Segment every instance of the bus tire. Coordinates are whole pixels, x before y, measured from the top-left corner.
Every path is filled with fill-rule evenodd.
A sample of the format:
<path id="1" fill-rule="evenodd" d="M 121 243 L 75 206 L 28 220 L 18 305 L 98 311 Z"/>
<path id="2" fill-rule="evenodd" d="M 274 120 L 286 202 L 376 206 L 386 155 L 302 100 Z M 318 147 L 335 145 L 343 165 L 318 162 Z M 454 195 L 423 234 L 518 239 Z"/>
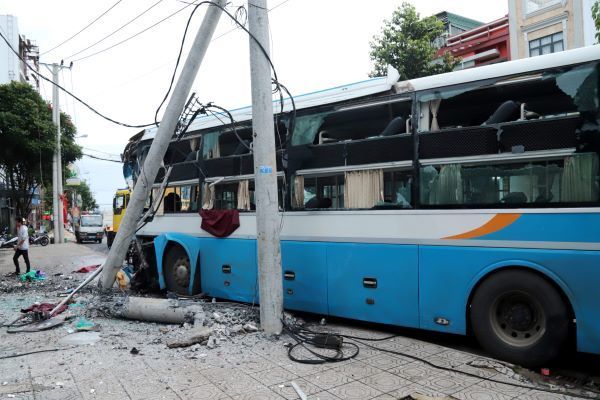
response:
<path id="1" fill-rule="evenodd" d="M 163 268 L 166 288 L 168 291 L 183 295 L 189 294 L 189 285 L 191 273 L 191 264 L 186 251 L 180 245 L 175 245 L 170 248 L 165 256 L 164 261 Z"/>
<path id="2" fill-rule="evenodd" d="M 472 328 L 479 343 L 493 356 L 510 362 L 528 367 L 537 367 L 557 357 L 568 337 L 569 323 L 569 309 L 553 285 L 543 278 L 531 272 L 520 270 L 511 270 L 496 274 L 482 282 L 473 296 L 470 313 Z"/>

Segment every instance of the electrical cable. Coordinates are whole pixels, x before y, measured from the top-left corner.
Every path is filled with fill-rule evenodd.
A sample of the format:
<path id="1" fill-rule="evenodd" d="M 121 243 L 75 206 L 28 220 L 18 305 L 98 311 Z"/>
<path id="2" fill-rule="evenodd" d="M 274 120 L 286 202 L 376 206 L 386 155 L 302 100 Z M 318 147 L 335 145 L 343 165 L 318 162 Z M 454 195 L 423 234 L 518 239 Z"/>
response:
<path id="1" fill-rule="evenodd" d="M 291 354 L 291 349 L 301 346 L 306 348 L 306 344 L 313 344 L 315 335 L 325 335 L 325 337 L 339 337 L 348 339 L 357 343 L 375 350 L 405 357 L 425 364 L 433 368 L 462 375 L 484 380 L 495 383 L 503 384 L 525 389 L 541 391 L 549 393 L 578 397 L 586 399 L 600 399 L 600 392 L 590 389 L 583 389 L 591 393 L 599 395 L 594 397 L 572 392 L 544 388 L 510 382 L 482 376 L 473 373 L 435 364 L 421 357 L 398 351 L 378 347 L 364 342 L 378 342 L 391 339 L 401 335 L 392 335 L 380 338 L 368 338 L 337 333 L 325 332 L 319 332 L 297 325 L 291 326 L 282 318 L 283 328 L 297 343 L 288 348 L 288 355 L 291 360 L 302 363 L 308 363 L 313 364 L 318 363 L 333 362 L 318 354 L 316 355 L 322 360 L 300 359 L 295 359 Z M 317 353 L 308 349 L 312 354 Z"/>
<path id="2" fill-rule="evenodd" d="M 144 15 L 160 3 L 165 0 L 159 0 L 153 4 L 132 19 L 127 22 L 109 34 L 100 39 L 92 44 L 77 52 L 69 56 L 63 58 L 68 60 L 80 54 L 102 42 L 112 36 Z"/>
<path id="3" fill-rule="evenodd" d="M 11 354 L 13 355 L 0 356 L 0 359 L 4 359 L 20 357 L 33 354 L 49 352 L 53 352 L 72 349 L 72 348 L 76 348 L 74 346 L 73 347 L 61 348 L 56 348 L 39 350 L 31 351 L 30 352 Z"/>
<path id="4" fill-rule="evenodd" d="M 100 157 L 85 153 L 83 153 L 83 156 L 98 160 L 112 162 L 122 164 L 123 162 L 121 161 L 104 158 Z"/>
<path id="5" fill-rule="evenodd" d="M 91 54 L 81 57 L 72 61 L 75 63 L 84 60 L 112 49 L 136 37 L 157 26 L 167 20 L 173 17 L 193 4 L 189 4 L 185 6 L 172 13 L 153 24 L 142 30 L 108 47 Z"/>
<path id="6" fill-rule="evenodd" d="M 88 148 L 83 146 L 81 146 L 82 149 L 96 152 L 104 154 L 108 156 L 120 157 L 120 154 L 111 153 L 97 150 L 92 148 Z"/>
<path id="7" fill-rule="evenodd" d="M 123 0 L 119 0 L 110 7 L 96 18 L 79 31 L 59 44 L 55 46 L 49 50 L 44 52 L 45 53 L 40 54 L 40 56 L 44 55 L 52 51 L 66 43 L 84 31 L 96 22 L 121 2 Z"/>
<path id="8" fill-rule="evenodd" d="M 102 118 L 107 120 L 115 124 L 126 127 L 133 128 L 144 128 L 155 125 L 153 123 L 147 124 L 135 125 L 124 123 L 117 121 L 101 113 L 94 108 L 76 95 L 59 84 L 48 78 L 31 67 L 12 46 L 5 36 L 0 32 L 0 36 L 4 41 L 8 47 L 24 64 L 29 69 L 35 74 L 45 81 L 55 86 L 72 97 L 91 111 Z"/>

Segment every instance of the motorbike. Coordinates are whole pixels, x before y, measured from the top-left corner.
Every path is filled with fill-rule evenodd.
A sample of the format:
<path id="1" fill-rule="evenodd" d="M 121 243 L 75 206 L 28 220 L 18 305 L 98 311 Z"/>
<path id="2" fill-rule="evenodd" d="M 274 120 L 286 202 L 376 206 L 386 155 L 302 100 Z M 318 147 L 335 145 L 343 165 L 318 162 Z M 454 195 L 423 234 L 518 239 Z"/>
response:
<path id="1" fill-rule="evenodd" d="M 5 228 L 0 236 L 0 248 L 11 248 L 16 245 L 18 241 L 18 237 L 10 235 L 9 232 L 8 228 Z"/>
<path id="2" fill-rule="evenodd" d="M 32 244 L 40 244 L 41 246 L 45 246 L 49 244 L 50 242 L 49 236 L 45 233 L 34 233 L 33 235 L 29 236 L 29 243 Z"/>

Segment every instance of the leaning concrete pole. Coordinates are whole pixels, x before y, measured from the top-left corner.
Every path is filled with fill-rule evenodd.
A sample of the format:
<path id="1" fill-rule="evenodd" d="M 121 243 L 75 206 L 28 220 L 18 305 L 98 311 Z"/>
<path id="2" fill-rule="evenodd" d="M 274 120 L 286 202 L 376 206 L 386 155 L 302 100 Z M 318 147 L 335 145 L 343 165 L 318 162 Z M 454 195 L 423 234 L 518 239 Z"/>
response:
<path id="1" fill-rule="evenodd" d="M 122 266 L 130 243 L 135 233 L 138 221 L 143 211 L 143 208 L 174 132 L 177 123 L 189 95 L 190 90 L 217 25 L 222 12 L 220 8 L 210 5 L 203 20 L 181 73 L 149 151 L 138 179 L 136 183 L 124 217 L 103 267 L 102 276 L 99 283 L 102 288 L 112 288 L 116 274 Z M 225 0 L 212 0 L 217 4 L 224 8 Z"/>
<path id="2" fill-rule="evenodd" d="M 282 329 L 283 297 L 279 221 L 276 157 L 271 78 L 271 67 L 266 57 L 254 39 L 250 38 L 250 51 L 252 102 L 253 150 L 254 154 L 255 188 L 257 228 L 258 263 L 261 328 L 268 334 L 280 334 Z M 266 0 L 248 0 L 248 19 L 250 32 L 269 54 L 269 32 Z"/>

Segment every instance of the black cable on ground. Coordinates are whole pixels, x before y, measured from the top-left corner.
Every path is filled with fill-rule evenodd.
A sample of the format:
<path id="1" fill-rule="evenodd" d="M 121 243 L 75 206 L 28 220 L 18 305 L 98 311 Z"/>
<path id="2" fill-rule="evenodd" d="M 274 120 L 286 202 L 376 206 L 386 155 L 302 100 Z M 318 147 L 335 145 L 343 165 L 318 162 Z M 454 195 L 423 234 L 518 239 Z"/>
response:
<path id="1" fill-rule="evenodd" d="M 340 362 L 349 360 L 357 356 L 360 350 L 358 346 L 354 343 L 344 342 L 340 339 L 340 335 L 308 332 L 304 330 L 289 326 L 283 319 L 282 321 L 284 331 L 288 333 L 296 342 L 288 347 L 288 357 L 293 361 L 305 364 L 323 364 L 329 362 Z M 294 351 L 301 347 L 317 358 L 299 358 L 294 355 Z M 324 354 L 309 347 L 326 349 L 335 354 L 333 356 Z"/>
<path id="2" fill-rule="evenodd" d="M 69 347 L 65 348 L 57 348 L 40 350 L 30 351 L 30 352 L 11 354 L 13 355 L 0 356 L 0 359 L 16 358 L 19 357 L 33 354 L 49 352 L 54 352 L 64 350 L 68 350 L 73 348 L 75 347 Z"/>
<path id="3" fill-rule="evenodd" d="M 515 387 L 540 391 L 548 393 L 564 395 L 594 400 L 600 399 L 600 392 L 588 388 L 582 389 L 598 396 L 590 396 L 573 392 L 550 389 L 515 383 L 482 376 L 473 373 L 435 364 L 423 358 L 402 352 L 378 347 L 365 342 L 375 342 L 388 340 L 401 335 L 393 335 L 381 338 L 370 338 L 327 332 L 318 332 L 303 326 L 291 326 L 282 320 L 284 331 L 289 333 L 292 338 L 298 342 L 288 350 L 288 355 L 291 360 L 302 363 L 319 364 L 327 362 L 332 362 L 317 354 L 306 347 L 306 344 L 313 344 L 308 340 L 317 335 L 321 335 L 321 337 L 338 337 L 345 338 L 378 351 L 406 357 L 425 364 L 433 368 L 462 375 L 484 380 L 495 383 L 509 385 Z M 291 349 L 302 346 L 321 359 L 316 362 L 306 362 L 311 360 L 302 359 L 298 360 L 291 355 Z"/>

